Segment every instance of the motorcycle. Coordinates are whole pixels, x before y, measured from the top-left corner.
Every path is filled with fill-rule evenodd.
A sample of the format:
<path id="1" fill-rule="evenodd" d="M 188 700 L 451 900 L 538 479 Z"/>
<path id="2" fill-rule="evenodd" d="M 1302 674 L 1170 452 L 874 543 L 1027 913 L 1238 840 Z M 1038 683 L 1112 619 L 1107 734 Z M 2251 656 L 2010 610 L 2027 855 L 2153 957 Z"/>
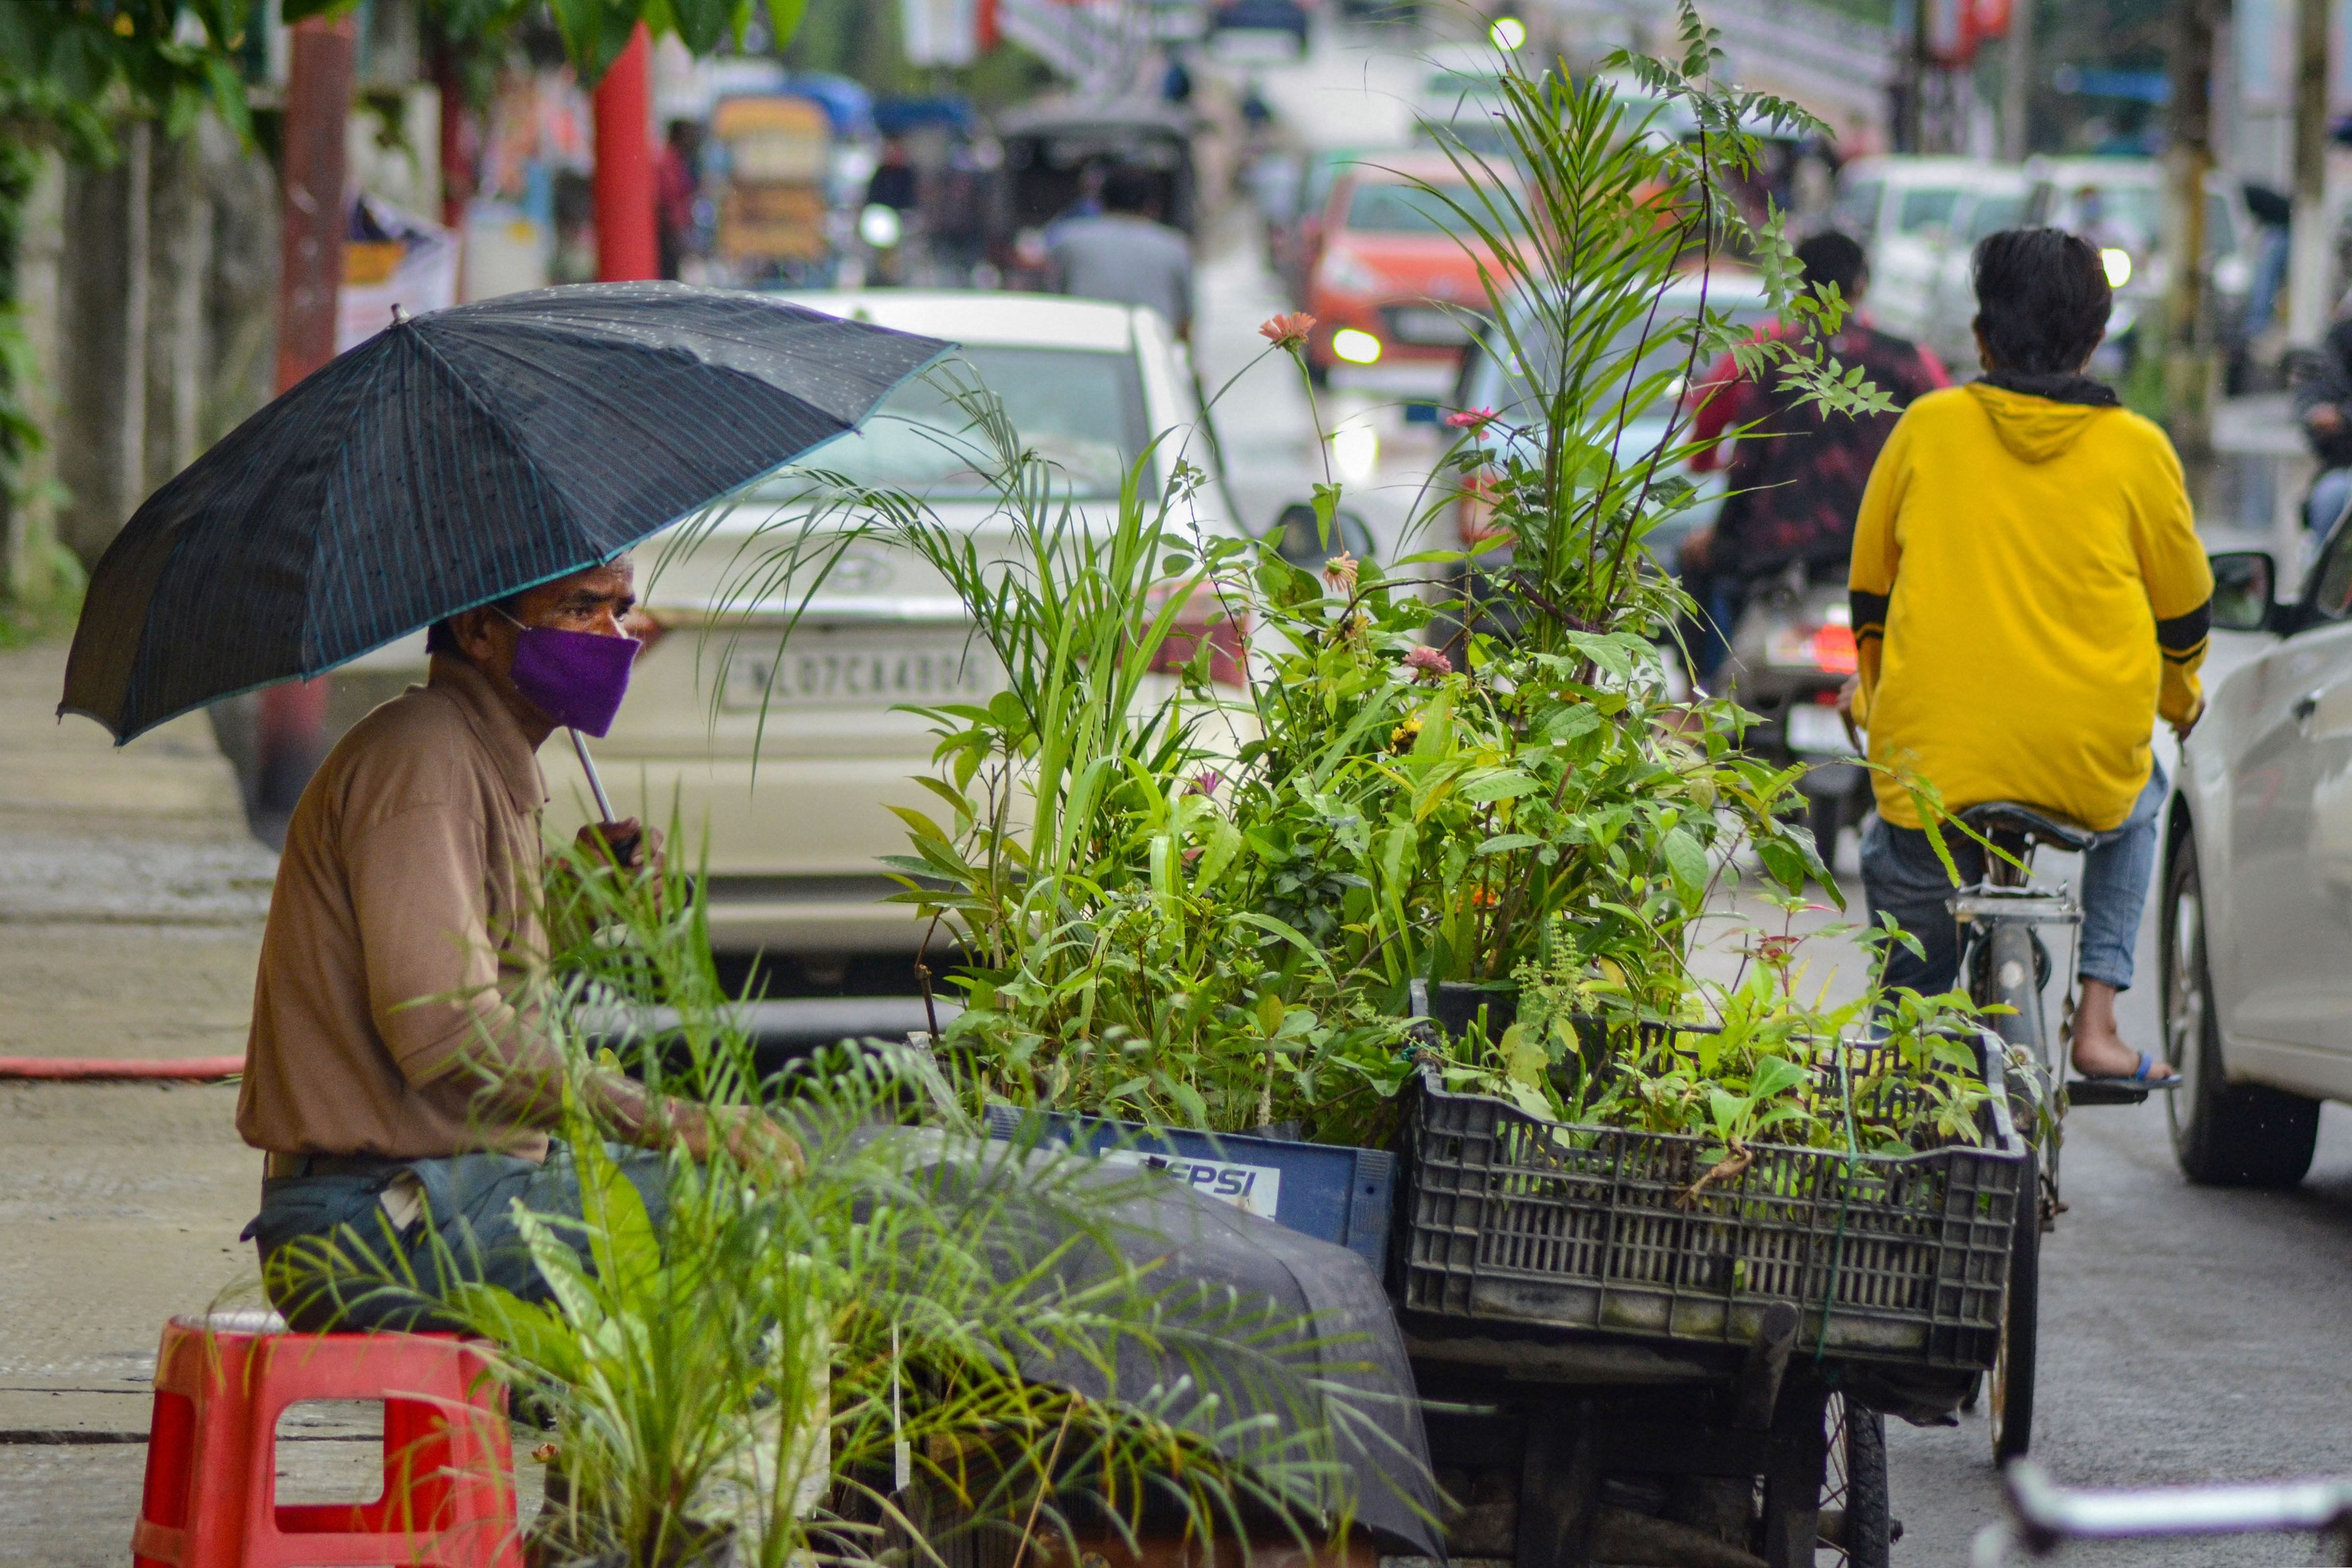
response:
<path id="1" fill-rule="evenodd" d="M 1811 764 L 1798 784 L 1807 802 L 1808 820 L 1824 865 L 1833 864 L 1839 834 L 1848 826 L 1858 826 L 1874 804 L 1870 773 L 1859 761 L 1862 742 L 1838 708 L 1839 691 L 1859 666 L 1843 568 L 1817 577 L 1799 563 L 1753 587 L 1732 631 L 1729 654 L 1716 677 L 1722 692 L 1759 717 L 1743 740 L 1748 752 L 1782 766 L 1800 762 Z"/>

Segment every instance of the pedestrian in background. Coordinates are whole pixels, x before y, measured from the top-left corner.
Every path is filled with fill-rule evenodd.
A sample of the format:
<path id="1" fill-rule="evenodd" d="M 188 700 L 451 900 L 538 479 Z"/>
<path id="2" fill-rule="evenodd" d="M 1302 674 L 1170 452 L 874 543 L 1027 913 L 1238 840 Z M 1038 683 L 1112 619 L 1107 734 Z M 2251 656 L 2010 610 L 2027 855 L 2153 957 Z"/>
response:
<path id="1" fill-rule="evenodd" d="M 1747 376 L 1727 354 L 1700 382 L 1691 438 L 1700 444 L 1690 466 L 1700 473 L 1727 468 L 1727 494 L 1713 527 L 1686 538 L 1677 557 L 1685 587 L 1701 614 L 1688 638 L 1700 679 L 1713 676 L 1728 653 L 1727 639 L 1753 586 L 1800 564 L 1826 581 L 1844 579 L 1856 518 L 1874 462 L 1905 406 L 1950 380 L 1931 351 L 1876 327 L 1861 307 L 1870 283 L 1865 251 L 1858 240 L 1832 230 L 1807 239 L 1795 252 L 1808 290 L 1836 289 L 1849 309 L 1828 350 L 1844 367 L 1862 366 L 1872 384 L 1888 394 L 1897 412 L 1872 415 L 1826 414 L 1791 387 Z M 1719 442 L 1728 433 L 1735 438 L 1727 464 Z"/>
<path id="2" fill-rule="evenodd" d="M 1048 239 L 1048 256 L 1059 293 L 1157 310 L 1181 337 L 1188 337 L 1193 311 L 1192 257 L 1185 235 L 1162 222 L 1158 178 L 1147 171 L 1121 166 L 1108 171 L 1102 184 L 1102 214 L 1057 222 Z"/>
<path id="3" fill-rule="evenodd" d="M 656 192 L 661 276 L 667 279 L 678 280 L 685 258 L 690 253 L 696 226 L 694 202 L 698 191 L 700 126 L 690 120 L 671 121 L 656 172 Z"/>

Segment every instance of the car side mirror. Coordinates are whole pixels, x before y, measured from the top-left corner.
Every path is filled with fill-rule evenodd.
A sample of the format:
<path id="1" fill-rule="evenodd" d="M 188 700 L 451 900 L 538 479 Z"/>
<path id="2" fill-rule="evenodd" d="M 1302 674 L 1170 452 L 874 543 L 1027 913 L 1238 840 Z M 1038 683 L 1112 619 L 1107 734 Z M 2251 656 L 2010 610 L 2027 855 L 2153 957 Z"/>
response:
<path id="1" fill-rule="evenodd" d="M 2255 632 L 2270 628 L 2276 610 L 2274 561 L 2267 552 L 2244 551 L 2216 553 L 2209 557 L 2215 584 L 2210 605 L 2210 626 L 2217 630 Z"/>

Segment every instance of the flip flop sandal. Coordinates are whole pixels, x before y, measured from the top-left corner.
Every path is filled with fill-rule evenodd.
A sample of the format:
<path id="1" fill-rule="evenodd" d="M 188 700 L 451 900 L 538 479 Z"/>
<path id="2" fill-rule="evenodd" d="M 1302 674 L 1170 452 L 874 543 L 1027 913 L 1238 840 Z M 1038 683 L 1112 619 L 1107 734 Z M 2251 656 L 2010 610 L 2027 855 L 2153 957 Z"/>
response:
<path id="1" fill-rule="evenodd" d="M 2181 1085 L 2182 1079 L 2177 1072 L 2161 1079 L 2151 1076 L 2156 1061 L 2148 1052 L 2141 1051 L 2135 1072 L 2128 1075 L 2084 1075 L 2073 1080 L 2071 1084 L 2107 1086 L 2148 1091 L 2175 1089 Z"/>

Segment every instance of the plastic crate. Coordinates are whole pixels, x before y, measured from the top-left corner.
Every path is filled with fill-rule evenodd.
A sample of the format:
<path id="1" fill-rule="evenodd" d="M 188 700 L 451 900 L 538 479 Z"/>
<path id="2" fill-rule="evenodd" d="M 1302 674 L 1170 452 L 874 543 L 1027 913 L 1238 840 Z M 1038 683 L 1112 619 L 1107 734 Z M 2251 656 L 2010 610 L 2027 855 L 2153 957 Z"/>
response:
<path id="1" fill-rule="evenodd" d="M 1989 1147 L 1948 1147 L 1896 1157 L 1759 1144 L 1741 1174 L 1695 1191 L 1712 1140 L 1549 1122 L 1494 1098 L 1450 1093 L 1426 1077 L 1408 1090 L 1402 1253 L 1392 1283 L 1402 1309 L 1444 1319 L 1503 1321 L 1734 1344 L 1753 1341 L 1767 1307 L 1786 1301 L 1802 1313 L 1801 1343 L 1836 1355 L 1947 1369 L 1988 1369 L 1995 1360 L 2016 1220 L 2030 1163 L 2004 1108 L 1997 1068 Z"/>
<path id="2" fill-rule="evenodd" d="M 1171 1172 L 1203 1193 L 1302 1233 L 1351 1248 L 1384 1273 L 1394 1194 L 1395 1156 L 1383 1151 L 1224 1134 L 1020 1110 L 999 1104 L 987 1109 L 988 1135 L 1007 1140 L 1033 1138 Z"/>

